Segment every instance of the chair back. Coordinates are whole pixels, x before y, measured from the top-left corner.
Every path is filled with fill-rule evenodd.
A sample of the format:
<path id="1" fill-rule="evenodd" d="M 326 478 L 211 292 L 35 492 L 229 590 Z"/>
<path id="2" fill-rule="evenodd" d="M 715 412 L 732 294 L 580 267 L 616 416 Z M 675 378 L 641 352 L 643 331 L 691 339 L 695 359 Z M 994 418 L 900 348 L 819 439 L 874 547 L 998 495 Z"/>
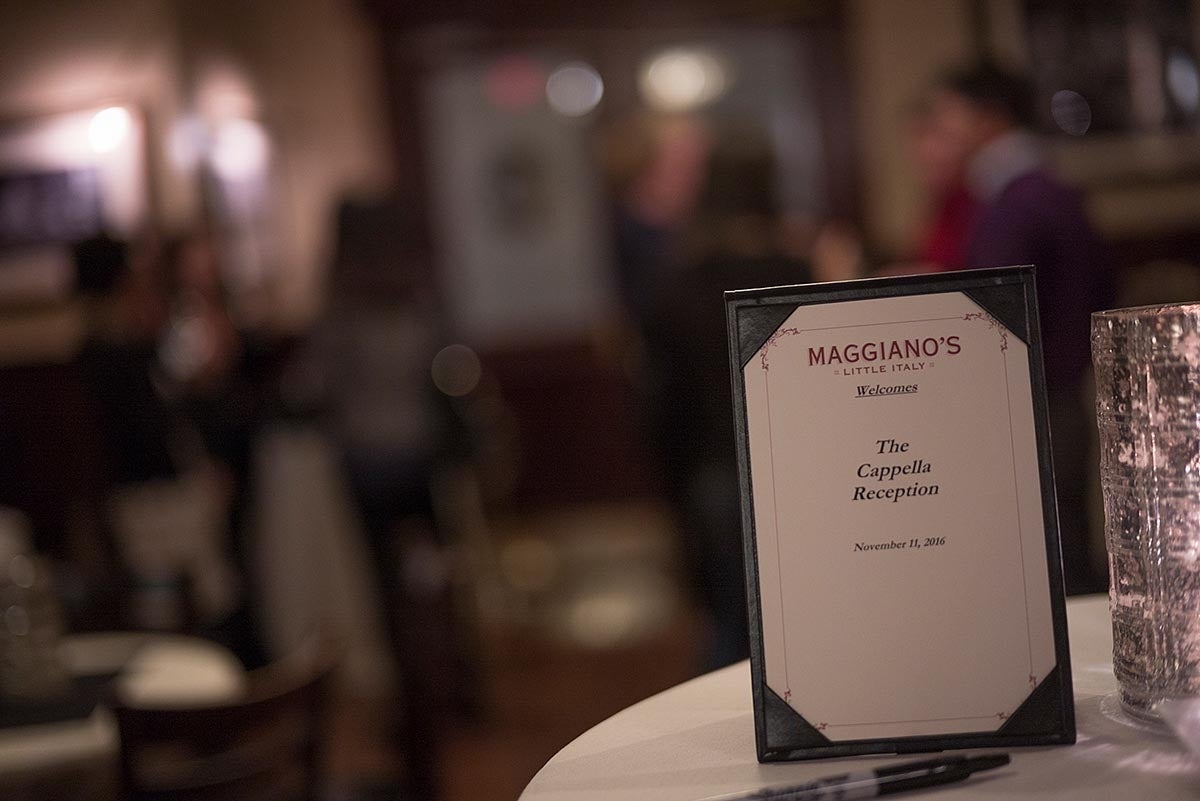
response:
<path id="1" fill-rule="evenodd" d="M 126 798 L 132 801 L 236 801 L 312 799 L 322 783 L 321 744 L 327 691 L 334 660 L 328 646 L 314 644 L 301 653 L 250 674 L 246 696 L 230 703 L 186 707 L 117 705 L 115 711 L 121 742 L 121 776 Z"/>

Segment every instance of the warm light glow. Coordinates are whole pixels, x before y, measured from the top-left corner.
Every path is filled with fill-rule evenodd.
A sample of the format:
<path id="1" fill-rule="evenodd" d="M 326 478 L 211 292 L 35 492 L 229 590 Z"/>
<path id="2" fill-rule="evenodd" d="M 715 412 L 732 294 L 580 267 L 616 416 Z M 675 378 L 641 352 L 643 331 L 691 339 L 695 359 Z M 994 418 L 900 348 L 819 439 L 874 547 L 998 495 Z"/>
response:
<path id="1" fill-rule="evenodd" d="M 195 110 L 204 120 L 211 122 L 229 119 L 252 119 L 259 116 L 260 110 L 255 92 L 249 80 L 238 66 L 220 61 L 210 61 L 200 68 L 197 83 Z"/>
<path id="2" fill-rule="evenodd" d="M 114 151 L 125 139 L 131 129 L 131 119 L 128 110 L 122 107 L 114 106 L 99 111 L 92 117 L 88 126 L 88 143 L 93 151 L 100 154 Z"/>
<path id="3" fill-rule="evenodd" d="M 248 179 L 262 174 L 266 167 L 270 148 L 269 140 L 261 125 L 254 121 L 245 119 L 232 119 L 221 122 L 216 131 L 210 155 L 212 167 L 220 177 L 232 181 Z"/>
<path id="4" fill-rule="evenodd" d="M 597 107 L 603 96 L 604 86 L 602 79 L 595 69 L 583 62 L 574 62 L 560 66 L 549 77 L 546 84 L 546 94 L 549 105 L 560 114 L 571 117 L 579 117 L 587 114 Z"/>
<path id="5" fill-rule="evenodd" d="M 697 108 L 714 100 L 723 94 L 728 84 L 728 77 L 725 69 L 715 56 L 705 51 L 687 47 L 665 51 L 651 60 L 643 70 L 639 83 L 645 101 L 650 105 L 663 111 L 683 111 Z"/>
<path id="6" fill-rule="evenodd" d="M 195 167 L 209 147 L 209 138 L 207 129 L 202 120 L 195 116 L 187 116 L 177 121 L 171 130 L 168 146 L 168 150 L 172 163 L 181 170 L 189 170 Z"/>

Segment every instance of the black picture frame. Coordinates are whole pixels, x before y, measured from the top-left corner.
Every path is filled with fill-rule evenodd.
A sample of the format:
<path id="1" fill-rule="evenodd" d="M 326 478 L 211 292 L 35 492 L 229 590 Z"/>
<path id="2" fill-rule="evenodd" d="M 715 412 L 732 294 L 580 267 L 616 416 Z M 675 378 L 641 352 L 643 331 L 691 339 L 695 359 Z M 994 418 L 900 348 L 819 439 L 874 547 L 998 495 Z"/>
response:
<path id="1" fill-rule="evenodd" d="M 875 754 L 897 754 L 971 748 L 1070 744 L 1075 742 L 1074 706 L 1044 368 L 1033 265 L 732 291 L 725 292 L 732 383 L 750 636 L 750 659 L 757 754 L 759 762 L 768 762 Z M 988 732 L 858 740 L 831 741 L 766 685 L 762 605 L 757 554 L 744 369 L 798 306 L 937 293 L 963 293 L 1027 344 L 1049 583 L 1050 609 L 1056 665 L 998 730 Z"/>

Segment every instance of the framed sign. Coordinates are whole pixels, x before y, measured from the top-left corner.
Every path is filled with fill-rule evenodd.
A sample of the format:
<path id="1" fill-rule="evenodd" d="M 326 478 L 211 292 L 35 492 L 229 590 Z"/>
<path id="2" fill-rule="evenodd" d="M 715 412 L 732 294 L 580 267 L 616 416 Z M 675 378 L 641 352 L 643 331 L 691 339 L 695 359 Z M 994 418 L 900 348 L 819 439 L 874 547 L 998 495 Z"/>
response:
<path id="1" fill-rule="evenodd" d="M 759 761 L 981 747 L 1073 743 L 1075 728 L 1057 522 L 1033 267 L 1010 268 L 726 292 L 751 632 L 751 661 Z"/>

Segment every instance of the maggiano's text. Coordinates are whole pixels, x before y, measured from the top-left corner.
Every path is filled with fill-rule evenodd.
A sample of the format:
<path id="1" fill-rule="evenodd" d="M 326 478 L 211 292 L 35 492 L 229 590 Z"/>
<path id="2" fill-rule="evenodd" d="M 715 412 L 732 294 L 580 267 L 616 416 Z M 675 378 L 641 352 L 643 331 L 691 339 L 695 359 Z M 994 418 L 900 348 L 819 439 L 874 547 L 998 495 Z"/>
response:
<path id="1" fill-rule="evenodd" d="M 809 366 L 816 366 L 842 364 L 869 363 L 896 360 L 930 358 L 940 355 L 955 356 L 961 352 L 960 337 L 953 335 L 946 337 L 935 337 L 917 338 L 814 347 L 807 348 Z"/>

